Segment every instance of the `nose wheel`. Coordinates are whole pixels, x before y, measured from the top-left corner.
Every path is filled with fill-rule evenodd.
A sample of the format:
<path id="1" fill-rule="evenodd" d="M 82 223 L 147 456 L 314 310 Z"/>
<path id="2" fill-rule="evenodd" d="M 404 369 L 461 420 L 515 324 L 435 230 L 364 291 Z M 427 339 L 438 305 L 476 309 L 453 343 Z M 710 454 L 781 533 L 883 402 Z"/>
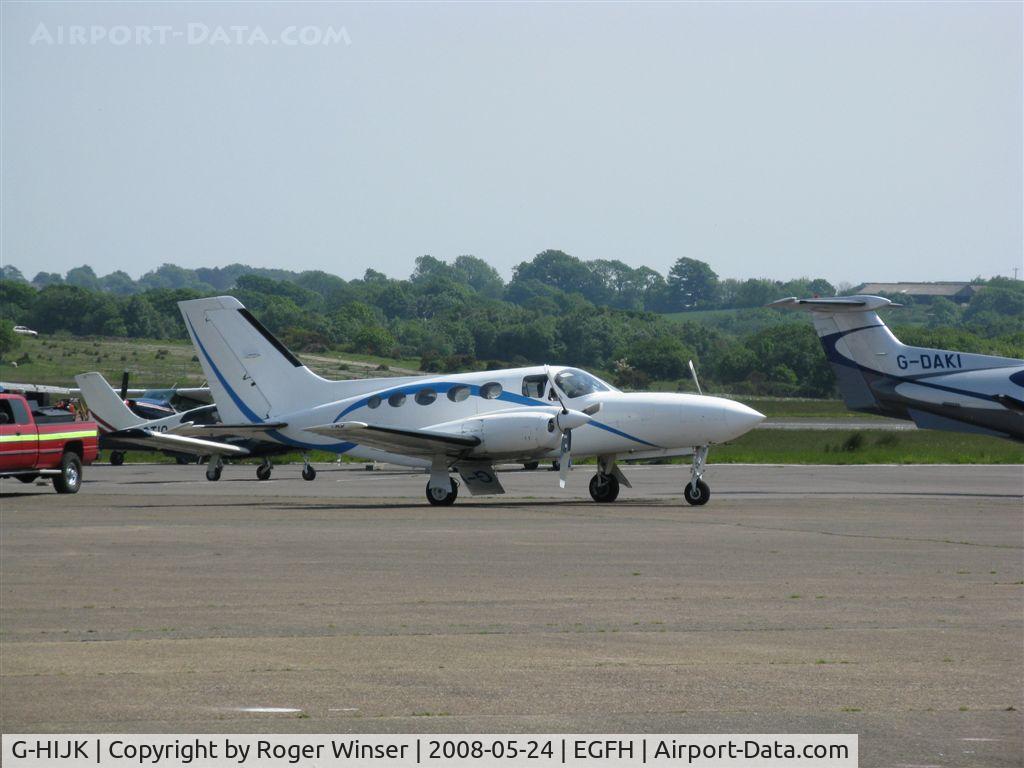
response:
<path id="1" fill-rule="evenodd" d="M 453 479 L 449 479 L 449 489 L 434 487 L 428 482 L 426 489 L 426 498 L 431 505 L 442 506 L 449 506 L 453 505 L 457 497 L 459 484 Z"/>
<path id="2" fill-rule="evenodd" d="M 609 503 L 614 502 L 619 494 L 620 486 L 619 480 L 612 474 L 599 473 L 594 475 L 589 484 L 589 491 L 592 498 L 595 502 L 602 503 Z"/>
<path id="3" fill-rule="evenodd" d="M 693 463 L 691 471 L 691 479 L 684 489 L 684 498 L 690 505 L 699 506 L 706 504 L 710 497 L 710 488 L 702 479 L 705 470 L 708 451 L 708 446 L 700 446 L 695 448 L 693 456 Z"/>

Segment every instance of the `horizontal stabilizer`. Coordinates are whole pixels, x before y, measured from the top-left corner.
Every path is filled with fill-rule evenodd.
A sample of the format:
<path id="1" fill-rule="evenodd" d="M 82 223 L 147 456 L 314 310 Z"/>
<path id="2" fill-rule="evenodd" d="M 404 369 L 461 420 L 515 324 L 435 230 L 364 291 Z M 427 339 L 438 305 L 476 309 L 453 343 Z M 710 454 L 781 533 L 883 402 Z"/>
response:
<path id="1" fill-rule="evenodd" d="M 863 295 L 857 296 L 800 299 L 793 297 L 784 298 L 768 304 L 765 307 L 834 313 L 839 312 L 858 312 L 871 311 L 886 307 L 898 307 L 903 306 L 882 297 Z"/>
<path id="2" fill-rule="evenodd" d="M 481 443 L 478 437 L 457 435 L 426 430 L 409 430 L 390 427 L 370 425 L 366 423 L 353 421 L 328 424 L 310 428 L 307 431 L 326 436 L 339 438 L 370 447 L 416 456 L 433 456 L 437 455 L 462 456 Z"/>
<path id="3" fill-rule="evenodd" d="M 249 451 L 236 445 L 199 439 L 171 433 L 152 430 L 144 427 L 137 427 L 109 433 L 108 437 L 116 440 L 129 442 L 133 444 L 152 449 L 172 451 L 200 456 L 215 455 L 226 455 L 241 456 L 248 455 Z"/>

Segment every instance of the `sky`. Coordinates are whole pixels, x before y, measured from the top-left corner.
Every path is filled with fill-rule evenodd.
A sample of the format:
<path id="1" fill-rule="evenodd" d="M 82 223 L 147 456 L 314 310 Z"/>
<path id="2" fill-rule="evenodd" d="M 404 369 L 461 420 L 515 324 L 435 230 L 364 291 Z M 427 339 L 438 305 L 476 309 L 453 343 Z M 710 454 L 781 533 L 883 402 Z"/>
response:
<path id="1" fill-rule="evenodd" d="M 821 276 L 836 282 L 967 279 L 1011 274 L 1022 266 L 1024 5 L 1017 3 L 262 3 L 2 3 L 0 258 L 28 275 L 89 264 L 101 275 L 120 268 L 135 277 L 166 262 L 193 267 L 242 263 L 359 277 L 370 267 L 396 277 L 408 276 L 418 255 L 482 257 L 509 278 L 515 265 L 550 247 L 584 259 L 616 259 L 666 272 L 681 256 L 704 260 L 723 278 Z"/>

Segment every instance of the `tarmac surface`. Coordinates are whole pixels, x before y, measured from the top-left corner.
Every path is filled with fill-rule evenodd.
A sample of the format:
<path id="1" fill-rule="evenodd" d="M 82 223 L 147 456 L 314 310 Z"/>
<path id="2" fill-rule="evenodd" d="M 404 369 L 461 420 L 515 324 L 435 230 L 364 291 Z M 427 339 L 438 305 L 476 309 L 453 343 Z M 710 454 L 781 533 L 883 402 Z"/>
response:
<path id="1" fill-rule="evenodd" d="M 624 489 L 617 504 L 597 506 L 586 495 L 591 468 L 578 467 L 560 492 L 554 472 L 503 473 L 507 496 L 474 499 L 465 492 L 449 509 L 426 505 L 423 474 L 322 465 L 316 482 L 301 481 L 298 466 L 277 467 L 270 482 L 256 482 L 253 466 L 228 466 L 220 483 L 209 483 L 198 466 L 96 466 L 77 496 L 59 496 L 49 487 L 2 480 L 0 500 L 0 727 L 5 732 L 626 732 L 859 733 L 863 766 L 1016 766 L 1024 762 L 1024 466 L 710 466 L 711 502 L 696 509 L 681 502 L 688 466 L 626 467 L 635 489 Z"/>

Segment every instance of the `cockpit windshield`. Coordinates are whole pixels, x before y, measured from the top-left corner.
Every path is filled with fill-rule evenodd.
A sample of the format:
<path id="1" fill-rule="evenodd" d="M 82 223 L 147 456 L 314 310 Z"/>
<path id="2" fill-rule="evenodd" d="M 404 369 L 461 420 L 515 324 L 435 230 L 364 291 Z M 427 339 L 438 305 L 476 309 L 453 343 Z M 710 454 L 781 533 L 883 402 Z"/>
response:
<path id="1" fill-rule="evenodd" d="M 585 371 L 570 368 L 562 370 L 555 377 L 555 382 L 568 398 L 572 399 L 597 392 L 610 390 L 609 386 Z"/>

